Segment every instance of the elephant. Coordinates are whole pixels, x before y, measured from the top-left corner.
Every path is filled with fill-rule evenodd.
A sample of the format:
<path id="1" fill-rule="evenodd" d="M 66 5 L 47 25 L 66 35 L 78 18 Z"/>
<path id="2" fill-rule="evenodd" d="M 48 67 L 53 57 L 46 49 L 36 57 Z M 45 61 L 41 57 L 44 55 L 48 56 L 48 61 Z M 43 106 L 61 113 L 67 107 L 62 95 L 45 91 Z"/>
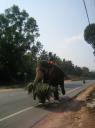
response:
<path id="1" fill-rule="evenodd" d="M 38 82 L 43 81 L 43 83 L 48 83 L 49 85 L 54 87 L 55 89 L 54 94 L 54 98 L 55 100 L 59 100 L 58 86 L 59 84 L 63 95 L 65 94 L 64 81 L 65 75 L 63 71 L 55 64 L 51 64 L 47 62 L 49 61 L 42 61 L 39 63 L 38 64 L 36 68 L 36 76 L 34 82 L 34 87 L 36 87 L 37 83 L 40 83 Z"/>

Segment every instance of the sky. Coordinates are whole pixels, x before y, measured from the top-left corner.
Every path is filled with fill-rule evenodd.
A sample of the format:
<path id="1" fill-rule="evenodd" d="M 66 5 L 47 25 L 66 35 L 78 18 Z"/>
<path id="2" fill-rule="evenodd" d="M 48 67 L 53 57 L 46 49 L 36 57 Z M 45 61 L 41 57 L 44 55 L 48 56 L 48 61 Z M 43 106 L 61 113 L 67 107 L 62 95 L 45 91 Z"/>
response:
<path id="1" fill-rule="evenodd" d="M 94 70 L 95 72 L 95 57 L 93 54 L 93 50 L 91 46 L 84 40 L 84 35 L 83 37 L 84 31 L 84 30 L 88 24 L 88 20 L 87 19 L 85 10 L 83 2 L 83 0 L 0 0 L 0 13 L 4 13 L 4 10 L 11 7 L 15 4 L 16 5 L 21 9 L 19 10 L 26 10 L 29 14 L 29 16 L 35 18 L 36 21 L 39 28 L 39 31 L 40 35 L 39 39 L 43 45 L 43 47 L 46 51 L 55 53 L 58 56 L 62 59 L 71 60 L 73 64 L 82 67 L 87 67 L 91 70 L 90 71 Z M 88 13 L 90 20 L 91 23 L 95 23 L 95 0 L 85 0 L 88 11 Z"/>

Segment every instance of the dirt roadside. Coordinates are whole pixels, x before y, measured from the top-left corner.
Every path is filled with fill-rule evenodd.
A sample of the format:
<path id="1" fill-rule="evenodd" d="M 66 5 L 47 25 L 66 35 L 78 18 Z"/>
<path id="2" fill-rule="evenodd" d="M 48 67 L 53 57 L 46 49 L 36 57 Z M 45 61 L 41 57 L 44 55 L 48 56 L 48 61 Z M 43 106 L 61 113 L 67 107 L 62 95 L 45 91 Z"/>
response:
<path id="1" fill-rule="evenodd" d="M 68 99 L 70 98 L 65 99 L 57 108 L 56 106 L 56 109 L 49 114 L 43 119 L 40 121 L 35 125 L 30 128 L 86 128 L 84 127 L 89 128 L 95 128 L 95 105 L 92 112 L 87 106 L 88 103 L 91 103 L 91 99 L 90 96 L 92 92 L 95 92 L 95 85 L 92 85 L 83 92 L 77 96 L 77 97 L 73 99 Z M 88 100 L 89 98 L 90 100 Z"/>
<path id="2" fill-rule="evenodd" d="M 15 90 L 17 89 L 2 89 L 4 88 L 0 89 L 0 92 L 10 92 Z"/>

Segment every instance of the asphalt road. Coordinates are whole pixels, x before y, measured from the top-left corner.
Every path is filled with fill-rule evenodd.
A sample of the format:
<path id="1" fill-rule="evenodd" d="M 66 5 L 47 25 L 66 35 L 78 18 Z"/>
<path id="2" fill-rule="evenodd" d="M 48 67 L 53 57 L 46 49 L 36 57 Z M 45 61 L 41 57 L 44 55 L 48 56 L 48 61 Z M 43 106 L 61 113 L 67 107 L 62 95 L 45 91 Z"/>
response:
<path id="1" fill-rule="evenodd" d="M 16 90 L 2 91 L 0 93 L 0 128 L 30 128 L 41 119 L 45 117 L 49 112 L 52 112 L 52 109 L 47 109 L 43 107 L 39 107 L 39 105 L 38 101 L 34 101 L 32 98 L 32 95 L 28 95 L 27 93 L 28 92 L 23 89 L 14 89 Z M 92 84 L 95 83 L 95 80 L 87 80 L 85 84 L 84 85 L 82 81 L 67 82 L 65 83 L 66 95 L 64 97 L 68 96 L 71 97 L 72 97 L 78 94 L 78 93 L 86 88 Z M 62 94 L 61 97 L 63 97 Z"/>

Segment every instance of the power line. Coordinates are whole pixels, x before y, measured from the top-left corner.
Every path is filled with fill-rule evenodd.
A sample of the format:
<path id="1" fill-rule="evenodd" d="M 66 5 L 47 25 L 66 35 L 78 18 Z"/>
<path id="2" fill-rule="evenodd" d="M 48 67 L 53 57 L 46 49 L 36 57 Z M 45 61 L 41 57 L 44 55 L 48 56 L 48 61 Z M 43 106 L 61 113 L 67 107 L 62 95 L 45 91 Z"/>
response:
<path id="1" fill-rule="evenodd" d="M 87 9 L 86 5 L 85 0 L 83 0 L 84 5 L 86 13 L 87 19 L 90 26 L 90 22 Z"/>

